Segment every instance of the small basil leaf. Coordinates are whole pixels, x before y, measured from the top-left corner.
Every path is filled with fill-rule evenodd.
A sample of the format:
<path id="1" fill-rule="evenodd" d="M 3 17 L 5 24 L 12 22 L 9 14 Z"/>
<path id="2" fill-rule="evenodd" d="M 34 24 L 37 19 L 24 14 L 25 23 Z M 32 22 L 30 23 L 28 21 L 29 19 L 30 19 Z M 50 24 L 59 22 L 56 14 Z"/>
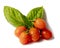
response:
<path id="1" fill-rule="evenodd" d="M 43 18 L 43 14 L 44 10 L 43 7 L 38 7 L 33 9 L 27 14 L 27 18 L 30 20 L 35 20 L 37 18 Z"/>

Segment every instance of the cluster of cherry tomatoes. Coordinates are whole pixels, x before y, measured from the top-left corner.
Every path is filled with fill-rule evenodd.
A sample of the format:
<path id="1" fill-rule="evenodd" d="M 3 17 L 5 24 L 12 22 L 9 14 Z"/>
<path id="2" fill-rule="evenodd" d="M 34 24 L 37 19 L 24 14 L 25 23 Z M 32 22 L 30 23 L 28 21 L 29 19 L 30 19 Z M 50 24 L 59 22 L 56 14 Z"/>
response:
<path id="1" fill-rule="evenodd" d="M 28 29 L 24 26 L 20 26 L 16 28 L 15 33 L 15 34 L 19 39 L 22 44 L 27 44 L 32 42 L 36 42 L 42 39 L 44 39 L 48 40 L 52 38 L 52 32 L 48 29 L 46 27 L 46 23 L 43 19 L 39 18 L 37 18 L 33 23 L 34 26 L 29 29 Z"/>

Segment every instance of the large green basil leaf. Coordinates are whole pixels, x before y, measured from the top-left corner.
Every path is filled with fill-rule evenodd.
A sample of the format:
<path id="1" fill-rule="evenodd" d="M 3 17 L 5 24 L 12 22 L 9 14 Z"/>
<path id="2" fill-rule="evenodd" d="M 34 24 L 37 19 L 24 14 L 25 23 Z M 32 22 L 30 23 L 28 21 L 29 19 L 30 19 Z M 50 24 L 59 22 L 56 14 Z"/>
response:
<path id="1" fill-rule="evenodd" d="M 25 17 L 27 16 L 24 16 L 21 12 L 14 8 L 8 6 L 4 6 L 4 14 L 6 18 L 9 23 L 16 27 L 19 26 L 27 26 L 28 28 L 33 25 L 32 24 L 29 20 L 28 22 L 28 19 Z M 28 27 L 28 25 L 29 25 L 29 26 Z"/>
<path id="2" fill-rule="evenodd" d="M 43 18 L 43 14 L 44 10 L 43 7 L 38 7 L 33 9 L 27 14 L 27 18 L 30 20 L 35 20 L 37 18 Z"/>

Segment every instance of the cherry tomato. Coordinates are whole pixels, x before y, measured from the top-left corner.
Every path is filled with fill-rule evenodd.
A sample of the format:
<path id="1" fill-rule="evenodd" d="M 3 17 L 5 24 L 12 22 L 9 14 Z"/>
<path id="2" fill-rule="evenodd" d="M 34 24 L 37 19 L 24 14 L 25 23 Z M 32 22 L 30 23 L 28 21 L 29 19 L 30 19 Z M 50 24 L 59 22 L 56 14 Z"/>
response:
<path id="1" fill-rule="evenodd" d="M 21 43 L 24 44 L 29 44 L 27 43 L 31 42 L 31 37 L 28 33 L 24 32 L 22 32 L 19 37 Z"/>
<path id="2" fill-rule="evenodd" d="M 52 32 L 50 30 L 46 29 L 45 29 L 40 33 L 42 33 L 42 37 L 47 40 L 52 38 Z"/>
<path id="3" fill-rule="evenodd" d="M 27 30 L 26 27 L 22 26 L 20 26 L 16 28 L 15 33 L 15 34 L 18 38 L 19 36 L 22 32 Z"/>
<path id="4" fill-rule="evenodd" d="M 32 41 L 35 42 L 39 40 L 40 38 L 40 33 L 38 29 L 34 28 L 30 28 L 29 32 L 32 38 Z"/>
<path id="5" fill-rule="evenodd" d="M 37 18 L 34 23 L 34 26 L 39 29 L 44 29 L 46 26 L 46 24 L 44 20 L 39 18 Z"/>

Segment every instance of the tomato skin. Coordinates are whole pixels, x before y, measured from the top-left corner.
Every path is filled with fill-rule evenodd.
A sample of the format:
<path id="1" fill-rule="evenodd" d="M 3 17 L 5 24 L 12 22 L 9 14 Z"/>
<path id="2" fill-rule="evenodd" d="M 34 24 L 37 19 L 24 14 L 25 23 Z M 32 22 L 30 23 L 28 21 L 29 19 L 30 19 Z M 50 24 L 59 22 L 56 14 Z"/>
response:
<path id="1" fill-rule="evenodd" d="M 52 32 L 50 30 L 46 29 L 45 29 L 41 32 L 42 34 L 42 38 L 43 38 L 47 40 L 48 40 L 52 38 Z"/>
<path id="2" fill-rule="evenodd" d="M 37 18 L 34 23 L 34 26 L 39 29 L 44 29 L 46 26 L 46 24 L 44 20 L 39 18 Z"/>
<path id="3" fill-rule="evenodd" d="M 20 42 L 23 44 L 29 44 L 27 43 L 31 42 L 31 37 L 28 33 L 24 32 L 22 32 L 19 37 Z"/>
<path id="4" fill-rule="evenodd" d="M 20 26 L 16 28 L 15 33 L 15 34 L 18 38 L 19 36 L 22 32 L 27 30 L 26 27 L 22 26 Z"/>
<path id="5" fill-rule="evenodd" d="M 35 42 L 39 40 L 40 38 L 40 33 L 38 29 L 34 28 L 30 28 L 29 32 L 32 38 L 32 41 Z"/>

